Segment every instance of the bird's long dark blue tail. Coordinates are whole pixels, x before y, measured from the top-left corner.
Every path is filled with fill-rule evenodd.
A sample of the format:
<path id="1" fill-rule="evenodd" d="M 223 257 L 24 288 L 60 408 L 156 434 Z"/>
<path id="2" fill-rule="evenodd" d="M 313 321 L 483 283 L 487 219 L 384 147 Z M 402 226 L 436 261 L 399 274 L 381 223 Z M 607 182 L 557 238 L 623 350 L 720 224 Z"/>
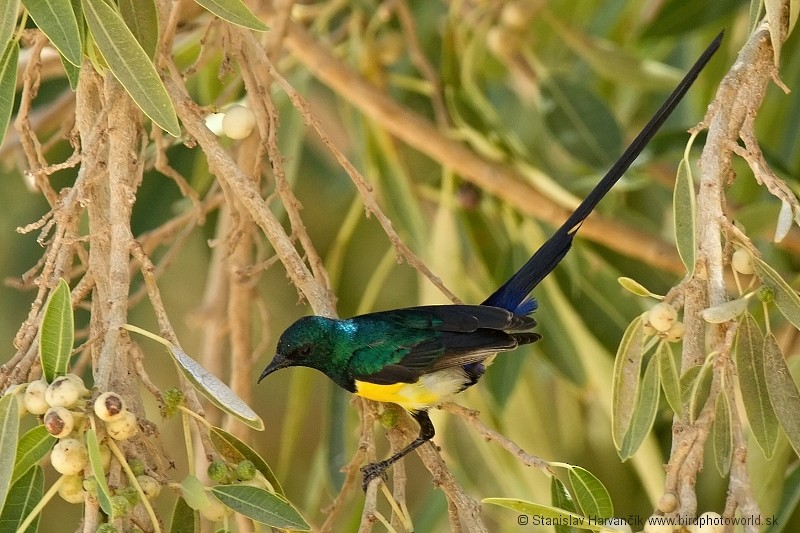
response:
<path id="1" fill-rule="evenodd" d="M 571 247 L 574 236 L 583 222 L 601 200 L 622 176 L 660 128 L 684 96 L 707 63 L 719 47 L 723 36 L 722 31 L 706 49 L 651 119 L 597 185 L 556 232 L 541 246 L 525 264 L 498 289 L 485 300 L 483 304 L 507 309 L 517 314 L 527 314 L 535 310 L 535 301 L 527 298 L 531 291 L 559 264 Z"/>

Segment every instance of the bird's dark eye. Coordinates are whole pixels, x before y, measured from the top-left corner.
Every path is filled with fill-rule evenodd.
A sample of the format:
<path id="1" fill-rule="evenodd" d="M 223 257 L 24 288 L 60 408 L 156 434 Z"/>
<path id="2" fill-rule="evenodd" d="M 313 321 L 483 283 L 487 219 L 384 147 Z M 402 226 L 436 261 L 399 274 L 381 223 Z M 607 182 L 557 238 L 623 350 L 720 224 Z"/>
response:
<path id="1" fill-rule="evenodd" d="M 303 345 L 294 350 L 289 356 L 293 359 L 299 359 L 307 357 L 311 353 L 312 349 L 312 345 Z"/>

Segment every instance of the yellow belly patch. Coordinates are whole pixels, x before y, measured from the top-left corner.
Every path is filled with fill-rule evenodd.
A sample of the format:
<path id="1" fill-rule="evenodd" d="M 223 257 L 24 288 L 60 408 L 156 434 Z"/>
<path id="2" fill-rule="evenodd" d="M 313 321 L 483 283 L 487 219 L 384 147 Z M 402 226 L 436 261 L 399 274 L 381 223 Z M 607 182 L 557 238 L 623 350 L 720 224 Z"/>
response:
<path id="1" fill-rule="evenodd" d="M 417 382 L 413 383 L 378 384 L 356 380 L 356 394 L 371 400 L 388 403 L 395 403 L 410 411 L 422 410 L 447 400 L 451 396 L 460 391 L 463 387 L 466 381 L 464 374 L 460 370 L 448 369 L 421 376 Z"/>

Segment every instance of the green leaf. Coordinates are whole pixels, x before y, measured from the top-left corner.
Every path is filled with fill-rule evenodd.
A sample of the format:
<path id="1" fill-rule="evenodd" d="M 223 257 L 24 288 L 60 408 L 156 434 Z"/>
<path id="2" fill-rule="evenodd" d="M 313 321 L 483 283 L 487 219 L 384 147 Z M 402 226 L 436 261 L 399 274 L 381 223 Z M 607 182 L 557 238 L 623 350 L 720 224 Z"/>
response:
<path id="1" fill-rule="evenodd" d="M 710 359 L 703 364 L 688 370 L 681 380 L 682 384 L 682 390 L 684 390 L 684 380 L 690 372 L 694 375 L 694 379 L 688 382 L 688 408 L 691 422 L 696 420 L 709 397 L 713 376 L 710 367 Z"/>
<path id="2" fill-rule="evenodd" d="M 199 512 L 191 508 L 182 497 L 178 497 L 173 512 L 169 533 L 196 533 L 200 531 L 200 527 Z"/>
<path id="3" fill-rule="evenodd" d="M 778 273 L 758 257 L 753 256 L 753 265 L 756 273 L 764 285 L 770 287 L 774 292 L 774 302 L 778 308 L 788 321 L 792 323 L 796 328 L 800 329 L 800 297 Z"/>
<path id="4" fill-rule="evenodd" d="M 19 7 L 19 0 L 8 0 L 0 3 L 0 47 L 5 48 L 11 43 L 18 17 Z M 0 135 L 0 145 L 2 142 L 2 138 Z"/>
<path id="5" fill-rule="evenodd" d="M 11 41 L 7 45 L 0 60 L 0 145 L 2 145 L 8 126 L 13 108 L 15 99 L 19 45 L 17 41 Z"/>
<path id="6" fill-rule="evenodd" d="M 575 513 L 553 507 L 517 499 L 509 498 L 484 498 L 481 502 L 507 508 L 515 511 L 518 513 L 537 517 L 537 518 L 546 520 L 553 524 L 557 524 L 595 531 L 608 531 L 606 527 L 598 525 L 596 521 L 591 522 L 585 517 Z"/>
<path id="7" fill-rule="evenodd" d="M 70 0 L 21 0 L 38 28 L 43 32 L 66 60 L 74 66 L 80 66 L 82 61 L 82 44 L 76 16 L 72 8 Z"/>
<path id="8" fill-rule="evenodd" d="M 3 395 L 0 399 L 0 508 L 2 508 L 8 494 L 11 484 L 18 441 L 20 416 L 19 411 L 19 399 L 15 393 Z"/>
<path id="9" fill-rule="evenodd" d="M 46 429 L 44 425 L 38 425 L 26 432 L 20 439 L 17 448 L 12 479 L 12 483 L 28 472 L 31 468 L 39 463 L 50 451 L 56 442 L 56 438 L 51 435 Z"/>
<path id="10" fill-rule="evenodd" d="M 40 355 L 44 376 L 47 382 L 52 382 L 56 377 L 66 374 L 74 340 L 74 329 L 73 314 L 70 290 L 65 280 L 60 279 L 58 284 L 51 294 L 45 308 L 39 336 Z"/>
<path id="11" fill-rule="evenodd" d="M 775 414 L 789 441 L 796 453 L 800 454 L 800 416 L 800 392 L 790 372 L 776 339 L 773 334 L 769 333 L 765 336 L 764 345 L 764 358 L 766 383 L 770 401 Z"/>
<path id="12" fill-rule="evenodd" d="M 122 18 L 138 42 L 150 59 L 154 58 L 159 38 L 158 14 L 154 0 L 119 0 L 118 4 Z"/>
<path id="13" fill-rule="evenodd" d="M 638 296 L 645 297 L 659 297 L 659 295 L 654 294 L 645 287 L 635 280 L 631 278 L 627 277 L 619 277 L 617 280 L 620 285 L 627 290 L 632 293 Z"/>
<path id="14" fill-rule="evenodd" d="M 0 532 L 12 532 L 17 531 L 27 517 L 41 500 L 44 493 L 44 473 L 41 467 L 37 466 L 30 469 L 11 486 L 4 506 L 0 515 Z M 39 514 L 23 532 L 25 533 L 36 533 L 38 526 L 40 515 Z"/>
<path id="15" fill-rule="evenodd" d="M 170 98 L 153 64 L 147 54 L 116 11 L 102 0 L 83 0 L 84 14 L 90 31 L 103 57 L 112 72 L 143 112 L 156 124 L 167 132 L 176 137 L 180 135 L 180 127 Z"/>
<path id="16" fill-rule="evenodd" d="M 261 488 L 245 485 L 218 485 L 209 489 L 221 502 L 235 511 L 256 521 L 275 528 L 308 531 L 310 527 L 292 505 L 282 498 Z"/>
<path id="17" fill-rule="evenodd" d="M 222 457 L 233 463 L 238 463 L 244 460 L 250 460 L 272 486 L 273 490 L 280 495 L 284 495 L 281 485 L 269 466 L 260 455 L 245 443 L 240 440 L 233 435 L 220 428 L 212 426 L 210 429 L 210 437 L 213 444 Z"/>
<path id="18" fill-rule="evenodd" d="M 690 276 L 694 271 L 696 248 L 696 202 L 693 178 L 689 161 L 684 157 L 679 164 L 674 189 L 673 201 L 674 231 L 677 249 L 680 257 Z"/>
<path id="19" fill-rule="evenodd" d="M 614 516 L 612 500 L 605 486 L 592 474 L 587 470 L 578 466 L 572 466 L 568 467 L 568 476 L 577 502 L 584 515 L 589 517 L 610 518 Z"/>
<path id="20" fill-rule="evenodd" d="M 187 506 L 195 510 L 199 510 L 209 505 L 209 498 L 204 485 L 196 476 L 189 474 L 181 481 L 181 495 Z"/>
<path id="21" fill-rule="evenodd" d="M 648 363 L 639 388 L 639 392 L 629 428 L 625 435 L 619 455 L 623 461 L 631 457 L 639 448 L 651 430 L 657 413 L 660 394 L 658 366 L 657 358 L 653 357 Z"/>
<path id="22" fill-rule="evenodd" d="M 613 379 L 612 434 L 617 450 L 622 450 L 625 436 L 628 432 L 635 407 L 637 398 L 643 352 L 644 337 L 642 316 L 638 316 L 630 324 L 626 330 L 620 343 L 615 361 Z"/>
<path id="23" fill-rule="evenodd" d="M 250 427 L 260 431 L 264 429 L 263 421 L 239 396 L 226 385 L 176 346 L 171 345 L 170 352 L 184 376 L 191 381 L 196 388 L 200 392 L 216 406 L 222 410 L 230 414 Z"/>
<path id="24" fill-rule="evenodd" d="M 683 406 L 680 381 L 677 368 L 670 343 L 666 342 L 660 342 L 656 352 L 656 356 L 659 373 L 659 380 L 667 401 L 674 413 L 680 416 L 683 411 Z"/>
<path id="25" fill-rule="evenodd" d="M 741 320 L 737 331 L 735 347 L 737 371 L 742 399 L 754 437 L 766 458 L 772 457 L 778 437 L 779 424 L 768 393 L 765 372 L 764 338 L 753 316 L 748 313 Z"/>
<path id="26" fill-rule="evenodd" d="M 91 471 L 96 481 L 97 497 L 101 508 L 107 515 L 112 516 L 111 492 L 108 486 L 102 464 L 102 459 L 98 440 L 94 429 L 89 429 L 86 433 L 85 437 Z"/>
<path id="27" fill-rule="evenodd" d="M 267 31 L 268 27 L 260 20 L 239 0 L 194 0 L 200 5 L 212 13 L 227 21 L 240 26 L 258 31 Z"/>
<path id="28" fill-rule="evenodd" d="M 731 300 L 718 305 L 703 310 L 702 316 L 705 321 L 711 323 L 723 323 L 735 319 L 746 311 L 749 303 L 749 298 L 738 298 L 740 299 Z"/>
<path id="29" fill-rule="evenodd" d="M 716 467 L 721 477 L 727 477 L 730 468 L 732 453 L 732 444 L 731 414 L 726 394 L 720 393 L 717 397 L 715 407 L 715 417 L 713 427 L 713 442 L 715 462 Z"/>
<path id="30" fill-rule="evenodd" d="M 619 154 L 622 149 L 622 137 L 616 119 L 603 101 L 586 89 L 565 79 L 554 77 L 548 79 L 542 85 L 542 97 L 551 102 L 544 116 L 546 124 L 556 139 L 568 153 L 593 167 L 606 167 L 613 163 L 612 154 Z"/>
<path id="31" fill-rule="evenodd" d="M 561 509 L 571 513 L 577 513 L 577 508 L 566 486 L 557 477 L 553 476 L 551 478 L 551 502 L 554 508 Z M 565 525 L 557 524 L 554 527 L 556 533 L 570 533 L 574 530 L 572 527 Z"/>

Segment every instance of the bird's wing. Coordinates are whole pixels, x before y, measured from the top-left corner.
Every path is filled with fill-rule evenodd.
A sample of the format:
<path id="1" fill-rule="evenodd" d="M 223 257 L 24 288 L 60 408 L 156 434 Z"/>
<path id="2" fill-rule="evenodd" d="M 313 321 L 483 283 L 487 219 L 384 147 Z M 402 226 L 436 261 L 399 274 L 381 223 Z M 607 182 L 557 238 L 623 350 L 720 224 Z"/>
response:
<path id="1" fill-rule="evenodd" d="M 402 382 L 415 382 L 421 375 L 445 368 L 460 366 L 481 361 L 494 353 L 515 349 L 519 344 L 536 341 L 540 336 L 529 331 L 536 323 L 531 317 L 518 317 L 503 309 L 483 306 L 453 305 L 409 308 L 366 315 L 373 329 L 383 330 L 383 335 L 377 335 L 373 341 L 354 350 L 350 363 L 350 371 L 357 380 L 383 384 Z M 385 328 L 378 328 L 375 324 L 383 324 Z"/>

